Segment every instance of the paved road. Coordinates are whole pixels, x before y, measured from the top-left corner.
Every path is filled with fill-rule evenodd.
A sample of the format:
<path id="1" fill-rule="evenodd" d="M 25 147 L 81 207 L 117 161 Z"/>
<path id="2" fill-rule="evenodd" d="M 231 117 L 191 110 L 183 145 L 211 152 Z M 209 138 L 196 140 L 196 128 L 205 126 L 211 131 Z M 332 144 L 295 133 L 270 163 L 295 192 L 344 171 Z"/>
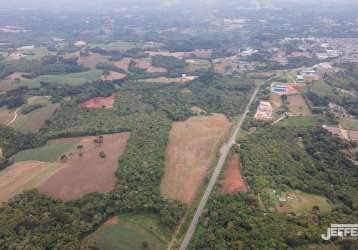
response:
<path id="1" fill-rule="evenodd" d="M 259 87 L 257 87 L 254 92 L 242 116 L 239 121 L 235 126 L 231 136 L 228 141 L 224 143 L 220 149 L 220 157 L 213 174 L 197 209 L 191 223 L 181 244 L 179 250 L 186 250 L 191 240 L 194 233 L 200 217 L 206 205 L 210 195 L 216 183 L 221 171 L 233 145 L 236 143 L 236 138 L 249 111 L 251 105 L 255 99 L 259 89 Z"/>

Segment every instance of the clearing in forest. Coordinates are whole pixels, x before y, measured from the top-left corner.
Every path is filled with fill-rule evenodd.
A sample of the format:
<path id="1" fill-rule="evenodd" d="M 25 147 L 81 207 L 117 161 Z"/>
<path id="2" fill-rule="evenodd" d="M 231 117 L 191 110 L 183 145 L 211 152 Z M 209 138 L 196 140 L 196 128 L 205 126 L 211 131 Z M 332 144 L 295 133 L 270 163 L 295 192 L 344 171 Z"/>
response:
<path id="1" fill-rule="evenodd" d="M 94 245 L 100 249 L 113 250 L 119 249 L 123 250 L 144 249 L 150 249 L 165 250 L 168 243 L 168 232 L 161 226 L 157 216 L 148 214 L 144 215 L 124 215 L 113 217 L 106 222 L 96 231 L 87 238 L 83 240 L 82 245 L 85 247 L 89 245 Z"/>
<path id="2" fill-rule="evenodd" d="M 105 97 L 96 97 L 86 101 L 80 104 L 81 107 L 84 108 L 91 108 L 96 109 L 105 108 L 110 109 L 108 108 L 113 108 L 114 103 L 115 99 L 115 95 L 111 95 L 113 96 Z"/>
<path id="3" fill-rule="evenodd" d="M 68 166 L 59 171 L 40 186 L 39 191 L 44 194 L 66 201 L 72 200 L 81 197 L 86 194 L 96 192 L 107 192 L 112 190 L 115 185 L 117 179 L 115 173 L 118 167 L 118 160 L 120 156 L 124 151 L 129 137 L 129 133 L 119 133 L 103 136 L 103 143 L 98 143 L 100 137 L 94 136 L 82 137 L 77 145 L 61 157 L 59 161 Z M 61 139 L 61 143 L 70 142 L 75 138 Z"/>
<path id="4" fill-rule="evenodd" d="M 221 191 L 224 194 L 230 194 L 238 192 L 247 192 L 248 188 L 246 183 L 242 175 L 240 165 L 240 158 L 238 154 L 235 154 L 231 156 L 231 157 L 224 172 L 224 181 L 222 186 Z"/>
<path id="5" fill-rule="evenodd" d="M 26 161 L 22 162 L 19 162 L 12 165 L 5 169 L 0 172 L 0 203 L 5 202 L 16 195 L 31 189 L 36 188 L 40 185 L 50 177 L 60 170 L 66 166 L 65 164 L 55 163 L 51 163 L 35 161 Z"/>
<path id="6" fill-rule="evenodd" d="M 187 204 L 191 204 L 195 198 L 198 191 L 209 169 L 215 158 L 216 152 L 228 133 L 231 127 L 231 123 L 224 114 L 214 114 L 210 116 L 201 116 L 193 117 L 185 121 L 173 123 L 169 139 L 169 144 L 167 148 L 165 172 L 161 182 L 161 195 L 164 197 L 177 200 Z"/>

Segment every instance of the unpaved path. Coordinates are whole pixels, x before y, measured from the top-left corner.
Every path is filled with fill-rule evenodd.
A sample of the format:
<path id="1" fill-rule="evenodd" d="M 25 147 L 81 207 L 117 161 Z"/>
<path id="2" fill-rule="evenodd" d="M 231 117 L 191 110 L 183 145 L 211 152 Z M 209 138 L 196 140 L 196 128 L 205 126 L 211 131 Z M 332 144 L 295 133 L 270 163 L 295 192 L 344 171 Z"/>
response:
<path id="1" fill-rule="evenodd" d="M 16 120 L 18 116 L 18 112 L 20 109 L 21 108 L 17 108 L 14 113 L 14 115 L 13 119 L 6 124 L 6 126 L 9 126 L 13 124 Z"/>

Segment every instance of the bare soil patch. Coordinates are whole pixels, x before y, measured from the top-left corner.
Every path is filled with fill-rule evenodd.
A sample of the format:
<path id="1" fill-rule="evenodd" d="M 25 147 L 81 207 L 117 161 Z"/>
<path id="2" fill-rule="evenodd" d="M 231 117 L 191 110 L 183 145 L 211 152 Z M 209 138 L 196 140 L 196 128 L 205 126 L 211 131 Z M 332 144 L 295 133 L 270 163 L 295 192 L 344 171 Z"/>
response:
<path id="1" fill-rule="evenodd" d="M 22 76 L 26 73 L 18 72 L 16 72 L 6 77 L 7 80 L 14 81 L 18 81 L 26 79 Z"/>
<path id="2" fill-rule="evenodd" d="M 35 161 L 25 161 L 16 163 L 11 166 L 0 172 L 0 202 L 5 202 L 16 195 L 31 189 L 36 188 L 61 169 L 66 166 L 63 164 L 55 163 L 51 163 Z"/>
<path id="3" fill-rule="evenodd" d="M 106 135 L 103 136 L 103 143 L 101 146 L 95 145 L 94 140 L 99 137 L 94 136 L 82 137 L 78 145 L 83 145 L 82 149 L 75 148 L 66 154 L 68 156 L 64 164 L 68 166 L 62 169 L 50 178 L 39 187 L 39 191 L 44 194 L 66 201 L 72 200 L 81 197 L 86 194 L 96 192 L 110 192 L 114 187 L 117 179 L 115 173 L 118 167 L 118 159 L 125 149 L 130 135 L 129 133 L 116 133 L 118 134 Z M 105 152 L 105 158 L 100 157 L 100 152 Z"/>
<path id="4" fill-rule="evenodd" d="M 307 116 L 312 114 L 306 102 L 302 96 L 298 94 L 299 95 L 292 95 L 288 96 L 289 107 L 290 113 L 291 115 L 300 116 Z"/>
<path id="5" fill-rule="evenodd" d="M 248 187 L 241 173 L 240 164 L 240 159 L 239 155 L 235 154 L 231 156 L 231 157 L 224 172 L 224 181 L 223 185 L 221 189 L 221 192 L 225 194 L 230 194 L 238 192 L 246 192 L 248 191 Z"/>
<path id="6" fill-rule="evenodd" d="M 161 182 L 161 195 L 168 198 L 178 200 L 187 204 L 191 204 L 195 198 L 215 157 L 216 152 L 228 133 L 231 127 L 231 123 L 224 114 L 214 114 L 210 116 L 201 116 L 193 117 L 183 122 L 177 122 L 173 123 L 169 139 L 169 143 L 166 154 L 166 160 L 165 173 Z"/>
<path id="7" fill-rule="evenodd" d="M 113 108 L 114 103 L 115 99 L 115 95 L 111 95 L 113 96 L 105 97 L 96 97 L 89 100 L 80 104 L 81 107 L 84 108 L 91 108 L 96 109 L 103 108 L 103 107 L 108 109 L 109 108 Z"/>
<path id="8" fill-rule="evenodd" d="M 271 93 L 271 102 L 274 109 L 280 108 L 283 105 L 282 100 L 280 94 L 275 93 Z"/>
<path id="9" fill-rule="evenodd" d="M 163 68 L 157 67 L 152 66 L 152 62 L 151 58 L 143 58 L 141 59 L 135 59 L 133 60 L 135 64 L 136 67 L 146 70 L 149 73 L 163 73 L 167 72 L 167 69 Z"/>

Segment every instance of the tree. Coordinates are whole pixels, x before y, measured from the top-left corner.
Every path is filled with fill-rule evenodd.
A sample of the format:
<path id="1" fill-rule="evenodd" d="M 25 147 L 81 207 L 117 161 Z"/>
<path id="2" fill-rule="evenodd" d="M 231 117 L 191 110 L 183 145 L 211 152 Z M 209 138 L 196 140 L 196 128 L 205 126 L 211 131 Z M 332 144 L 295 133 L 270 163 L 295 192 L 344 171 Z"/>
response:
<path id="1" fill-rule="evenodd" d="M 101 151 L 99 154 L 100 158 L 106 158 L 106 155 L 104 151 Z"/>
<path id="2" fill-rule="evenodd" d="M 83 155 L 83 150 L 84 146 L 83 145 L 79 145 L 77 146 L 78 154 L 81 158 Z"/>
<path id="3" fill-rule="evenodd" d="M 62 162 L 66 162 L 68 159 L 68 157 L 64 154 L 65 155 L 61 155 L 60 160 Z"/>

